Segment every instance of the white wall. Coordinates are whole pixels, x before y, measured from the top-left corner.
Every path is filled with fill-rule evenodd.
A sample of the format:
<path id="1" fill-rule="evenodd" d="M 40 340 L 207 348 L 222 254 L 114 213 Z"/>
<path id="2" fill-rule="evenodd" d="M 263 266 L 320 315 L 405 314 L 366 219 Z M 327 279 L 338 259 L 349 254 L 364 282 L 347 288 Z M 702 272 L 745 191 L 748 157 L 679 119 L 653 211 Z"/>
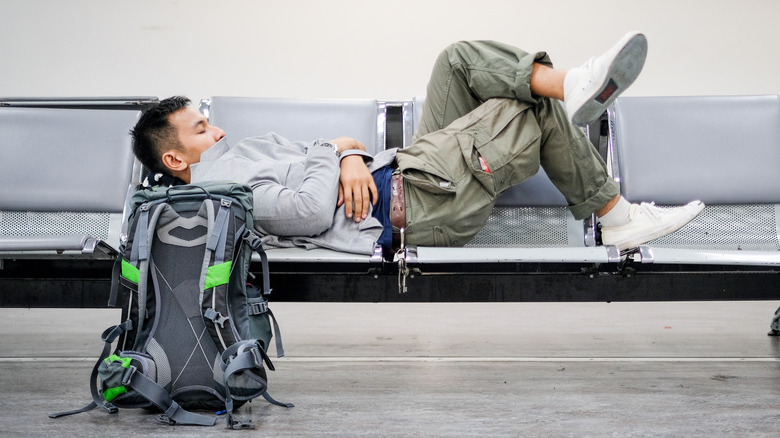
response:
<path id="1" fill-rule="evenodd" d="M 627 95 L 779 94 L 780 59 L 778 55 L 780 2 L 772 0 L 658 0 L 648 1 L 592 0 L 393 0 L 382 2 L 359 0 L 287 0 L 281 1 L 207 0 L 0 0 L 0 96 L 86 96 L 186 94 L 195 100 L 214 95 L 289 97 L 408 99 L 423 93 L 432 61 L 444 45 L 458 39 L 497 39 L 531 50 L 547 50 L 559 67 L 571 67 L 602 51 L 628 30 L 642 29 L 650 40 L 650 53 L 642 76 Z"/>

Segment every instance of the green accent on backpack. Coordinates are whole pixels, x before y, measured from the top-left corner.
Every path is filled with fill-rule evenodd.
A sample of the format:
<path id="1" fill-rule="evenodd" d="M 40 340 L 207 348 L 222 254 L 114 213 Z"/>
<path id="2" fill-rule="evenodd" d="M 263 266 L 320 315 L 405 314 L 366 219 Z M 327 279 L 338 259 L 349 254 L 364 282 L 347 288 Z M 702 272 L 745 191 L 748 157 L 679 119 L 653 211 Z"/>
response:
<path id="1" fill-rule="evenodd" d="M 232 261 L 228 261 L 223 263 L 208 267 L 205 280 L 204 289 L 209 289 L 229 282 L 232 265 Z"/>
<path id="2" fill-rule="evenodd" d="M 116 387 L 108 388 L 103 391 L 103 396 L 106 401 L 110 402 L 120 395 L 128 392 L 125 386 L 118 386 Z M 110 365 L 115 362 L 120 362 L 121 367 L 125 368 L 129 368 L 133 359 L 129 357 L 123 358 L 117 355 L 112 355 L 107 358 L 104 361 L 106 365 Z"/>
<path id="3" fill-rule="evenodd" d="M 133 359 L 129 357 L 123 358 L 117 355 L 111 355 L 105 359 L 105 364 L 109 365 L 115 361 L 117 361 L 121 362 L 121 366 L 128 369 Z"/>
<path id="4" fill-rule="evenodd" d="M 125 386 L 121 386 L 119 387 L 109 388 L 103 391 L 103 396 L 106 401 L 110 402 L 120 395 L 128 392 Z"/>
<path id="5" fill-rule="evenodd" d="M 123 259 L 121 263 L 121 275 L 128 280 L 134 282 L 132 283 L 138 284 L 140 275 L 139 269 L 134 266 Z"/>

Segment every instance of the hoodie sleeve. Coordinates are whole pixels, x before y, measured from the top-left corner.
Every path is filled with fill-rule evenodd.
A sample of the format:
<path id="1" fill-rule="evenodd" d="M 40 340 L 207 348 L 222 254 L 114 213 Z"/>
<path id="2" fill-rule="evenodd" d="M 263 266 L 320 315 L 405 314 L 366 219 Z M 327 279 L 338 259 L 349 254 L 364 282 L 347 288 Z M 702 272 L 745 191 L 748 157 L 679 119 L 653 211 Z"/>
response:
<path id="1" fill-rule="evenodd" d="M 305 149 L 305 160 L 286 164 L 278 165 L 273 169 L 264 169 L 266 163 L 260 163 L 254 171 L 250 170 L 247 176 L 247 184 L 253 189 L 255 228 L 262 233 L 280 236 L 315 236 L 327 230 L 332 224 L 338 196 L 338 188 L 340 171 L 338 159 L 330 148 L 319 147 L 315 144 Z"/>
<path id="2" fill-rule="evenodd" d="M 322 141 L 306 142 L 292 142 L 273 133 L 264 136 L 245 139 L 232 147 L 220 143 L 201 156 L 201 162 L 192 166 L 193 180 L 229 180 L 249 185 L 253 191 L 255 227 L 260 233 L 285 237 L 317 236 L 330 228 L 333 224 L 337 201 L 340 171 L 339 160 L 332 149 L 319 146 Z"/>

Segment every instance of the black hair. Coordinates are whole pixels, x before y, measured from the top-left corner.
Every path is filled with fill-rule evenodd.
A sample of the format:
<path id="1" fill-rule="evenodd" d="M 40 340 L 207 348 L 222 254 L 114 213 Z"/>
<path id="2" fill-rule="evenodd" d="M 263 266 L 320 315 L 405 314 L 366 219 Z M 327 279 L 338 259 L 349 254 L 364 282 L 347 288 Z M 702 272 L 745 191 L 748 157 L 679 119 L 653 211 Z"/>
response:
<path id="1" fill-rule="evenodd" d="M 169 121 L 170 115 L 189 106 L 191 102 L 188 98 L 181 96 L 172 96 L 149 107 L 142 115 L 131 132 L 133 139 L 132 145 L 134 154 L 143 165 L 152 172 L 170 174 L 170 170 L 162 164 L 162 152 L 169 149 L 182 149 L 176 129 Z"/>

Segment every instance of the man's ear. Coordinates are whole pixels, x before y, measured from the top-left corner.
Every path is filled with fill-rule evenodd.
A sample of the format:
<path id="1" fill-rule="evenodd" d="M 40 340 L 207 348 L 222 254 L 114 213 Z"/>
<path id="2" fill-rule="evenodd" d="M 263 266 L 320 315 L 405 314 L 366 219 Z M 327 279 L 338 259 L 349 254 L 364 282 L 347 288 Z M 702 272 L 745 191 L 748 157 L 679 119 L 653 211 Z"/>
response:
<path id="1" fill-rule="evenodd" d="M 172 171 L 179 172 L 183 171 L 187 169 L 188 165 L 180 151 L 172 149 L 163 153 L 161 157 L 162 163 L 168 168 Z"/>

